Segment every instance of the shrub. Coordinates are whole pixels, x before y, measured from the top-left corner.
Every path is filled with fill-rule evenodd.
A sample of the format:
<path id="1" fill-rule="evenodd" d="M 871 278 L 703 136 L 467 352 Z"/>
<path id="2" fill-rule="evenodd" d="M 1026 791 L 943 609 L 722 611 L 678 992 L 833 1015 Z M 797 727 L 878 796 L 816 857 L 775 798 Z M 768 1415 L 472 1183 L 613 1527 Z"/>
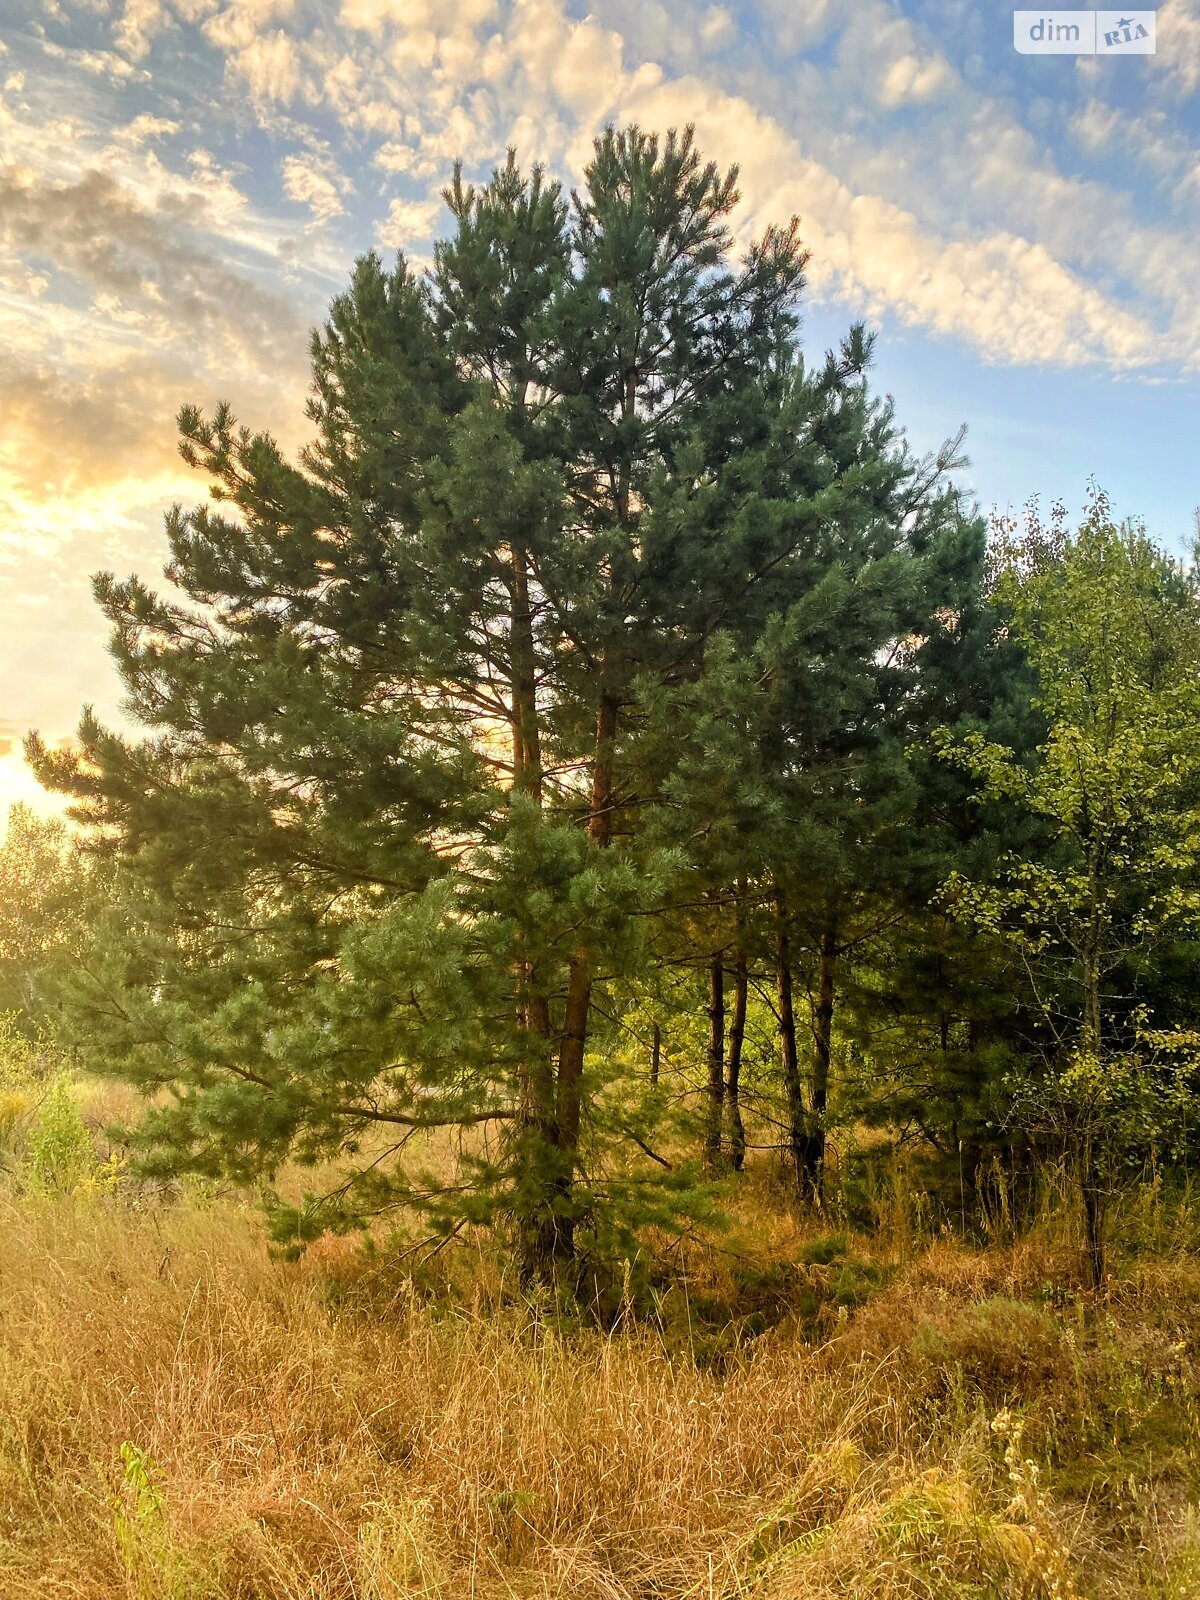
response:
<path id="1" fill-rule="evenodd" d="M 997 1404 L 1041 1390 L 1069 1369 L 1059 1328 L 1049 1313 L 1032 1304 L 996 1295 L 975 1303 L 943 1323 L 921 1326 L 909 1347 L 915 1356 L 956 1372 L 989 1403 Z"/>
<path id="2" fill-rule="evenodd" d="M 60 1072 L 52 1081 L 42 1101 L 30 1132 L 23 1166 L 29 1187 L 40 1193 L 73 1192 L 91 1177 L 97 1166 L 93 1142 L 78 1106 L 69 1075 Z"/>

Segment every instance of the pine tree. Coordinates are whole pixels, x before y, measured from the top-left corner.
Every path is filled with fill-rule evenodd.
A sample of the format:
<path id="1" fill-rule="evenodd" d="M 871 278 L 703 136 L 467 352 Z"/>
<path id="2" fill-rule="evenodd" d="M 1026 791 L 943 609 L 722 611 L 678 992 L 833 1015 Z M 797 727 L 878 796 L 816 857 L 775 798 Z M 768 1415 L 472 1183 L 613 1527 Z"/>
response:
<path id="1" fill-rule="evenodd" d="M 710 1029 L 705 1149 L 714 1166 L 723 1107 L 739 1083 L 735 1048 L 723 1078 L 717 1064 L 726 1023 L 721 979 L 727 964 L 735 975 L 735 1039 L 741 1031 L 742 987 L 752 969 L 774 986 L 784 1118 L 797 1188 L 804 1195 L 821 1194 L 837 986 L 850 983 L 850 959 L 897 920 L 921 883 L 930 895 L 938 885 L 915 830 L 920 799 L 909 751 L 934 714 L 923 676 L 953 613 L 977 590 L 982 574 L 983 529 L 962 513 L 943 480 L 956 461 L 957 440 L 934 462 L 914 461 L 896 435 L 890 407 L 872 397 L 866 384 L 871 343 L 856 329 L 840 351 L 812 370 L 791 373 L 789 403 L 797 444 L 787 463 L 791 488 L 773 510 L 789 539 L 761 589 L 748 597 L 707 652 L 702 673 L 652 703 L 666 826 L 693 860 L 692 899 L 706 895 L 713 909 L 694 941 L 708 952 Z M 731 1115 L 730 1148 L 745 1144 Z"/>
<path id="2" fill-rule="evenodd" d="M 847 1045 L 855 1059 L 851 1113 L 881 1126 L 918 1132 L 930 1147 L 963 1208 L 987 1156 L 1008 1156 L 1002 1080 L 1028 1042 L 1025 976 L 1003 943 L 957 918 L 941 891 L 950 876 L 986 877 L 1004 852 L 1037 853 L 1040 829 L 1021 809 L 994 797 L 984 800 L 968 774 L 943 758 L 944 741 L 979 734 L 1012 750 L 1017 759 L 1029 763 L 1045 725 L 1032 702 L 1035 683 L 1025 655 L 1010 626 L 1011 617 L 989 590 L 986 549 L 981 538 L 965 547 L 954 600 L 924 642 L 906 761 L 915 784 L 914 837 L 921 845 L 895 919 L 855 962 L 858 992 L 847 1016 Z"/>
<path id="3" fill-rule="evenodd" d="M 793 1083 L 802 1050 L 789 1036 L 780 1045 L 793 1119 L 792 1148 L 801 1189 L 821 1199 L 838 998 L 852 988 L 855 962 L 900 916 L 925 871 L 925 843 L 917 828 L 920 792 L 908 756 L 920 733 L 923 656 L 959 596 L 959 566 L 979 533 L 940 484 L 940 470 L 931 474 L 889 445 L 886 412 L 878 417 L 872 488 L 858 517 L 840 523 L 835 547 L 821 554 L 822 567 L 764 642 L 779 708 L 771 765 L 779 788 L 782 828 L 770 845 L 777 914 L 777 982 L 785 1036 L 799 979 L 808 1004 L 807 1106 L 797 1123 L 802 1098 Z"/>
<path id="4" fill-rule="evenodd" d="M 792 534 L 758 515 L 765 489 L 794 496 L 785 465 L 795 448 L 782 389 L 804 259 L 793 228 L 771 233 L 737 266 L 725 220 L 736 199 L 735 177 L 699 160 L 690 133 L 660 141 L 633 128 L 601 137 L 583 189 L 569 205 L 545 176 L 508 165 L 478 191 L 456 175 L 446 197 L 456 225 L 427 281 L 364 257 L 313 343 L 312 445 L 292 464 L 269 437 L 238 428 L 227 407 L 181 414 L 184 457 L 211 478 L 215 504 L 169 515 L 169 594 L 103 575 L 96 583 L 134 715 L 148 733 L 127 739 L 85 714 L 76 755 L 30 746 L 40 771 L 119 854 L 129 875 L 127 939 L 110 951 L 91 1003 L 110 1024 L 97 1050 L 145 1088 L 172 1091 L 141 1128 L 153 1160 L 268 1179 L 286 1156 L 352 1158 L 345 1185 L 278 1222 L 295 1239 L 399 1204 L 424 1204 L 440 1228 L 510 1214 L 528 1272 L 552 1273 L 572 1256 L 577 1226 L 613 1203 L 622 1155 L 641 1148 L 607 1109 L 603 1064 L 590 1055 L 597 987 L 634 968 L 644 909 L 661 899 L 672 859 L 638 850 L 639 800 L 628 781 L 641 684 L 692 673 L 733 599 L 764 583 Z M 399 1161 L 415 1131 L 438 1128 L 478 1130 L 448 1184 Z"/>

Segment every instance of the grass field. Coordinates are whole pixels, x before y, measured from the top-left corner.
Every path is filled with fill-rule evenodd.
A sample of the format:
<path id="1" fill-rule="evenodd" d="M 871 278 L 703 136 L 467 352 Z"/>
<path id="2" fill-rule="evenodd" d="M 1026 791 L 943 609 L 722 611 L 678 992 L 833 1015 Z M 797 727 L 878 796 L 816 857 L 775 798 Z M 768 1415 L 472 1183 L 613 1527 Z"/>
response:
<path id="1" fill-rule="evenodd" d="M 686 1246 L 646 1318 L 566 1322 L 517 1296 L 490 1259 L 463 1245 L 423 1268 L 364 1256 L 348 1240 L 320 1246 L 295 1265 L 269 1260 L 255 1209 L 236 1197 L 135 1200 L 116 1192 L 41 1198 L 10 1184 L 0 1196 L 0 1596 L 35 1596 L 196 1600 L 551 1596 L 582 1600 L 642 1597 L 1142 1596 L 1173 1600 L 1200 1594 L 1199 1269 L 1151 1201 L 1130 1220 L 1119 1273 L 1102 1301 L 1077 1289 L 1078 1249 L 1048 1226 L 1021 1244 L 973 1251 L 953 1242 L 869 1242 L 783 1221 L 757 1202 L 753 1180 L 741 1200 L 741 1221 L 716 1249 Z"/>

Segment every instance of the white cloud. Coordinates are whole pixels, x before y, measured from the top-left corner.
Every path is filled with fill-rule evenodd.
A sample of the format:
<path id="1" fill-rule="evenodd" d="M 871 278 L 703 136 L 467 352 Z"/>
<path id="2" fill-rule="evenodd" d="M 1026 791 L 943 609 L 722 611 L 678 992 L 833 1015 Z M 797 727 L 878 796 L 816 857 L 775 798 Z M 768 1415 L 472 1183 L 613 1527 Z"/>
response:
<path id="1" fill-rule="evenodd" d="M 303 343 L 303 325 L 286 297 L 234 268 L 193 232 L 181 205 L 151 209 L 107 172 L 89 170 L 73 182 L 48 181 L 29 168 L 0 168 L 0 256 L 32 252 L 54 260 L 56 268 L 87 290 L 104 317 L 122 320 L 128 332 L 159 346 L 178 342 L 208 358 L 244 360 L 252 371 L 276 361 L 292 366 Z"/>
<path id="2" fill-rule="evenodd" d="M 202 21 L 205 38 L 224 52 L 230 76 L 240 79 L 254 100 L 267 107 L 288 105 L 308 87 L 303 80 L 301 43 L 283 24 L 292 18 L 297 0 L 227 0 Z"/>
<path id="3" fill-rule="evenodd" d="M 175 120 L 143 112 L 124 126 L 113 130 L 113 138 L 120 143 L 135 147 L 173 135 L 179 131 L 180 124 Z"/>
<path id="4" fill-rule="evenodd" d="M 457 156 L 484 173 L 509 145 L 577 180 L 601 125 L 633 116 L 658 129 L 695 120 L 704 153 L 742 166 L 741 237 L 800 212 L 816 295 L 846 297 L 865 313 L 966 343 L 994 360 L 1129 373 L 1200 370 L 1200 269 L 1190 232 L 1174 212 L 1131 201 L 1130 161 L 1161 196 L 1200 198 L 1194 147 L 1172 110 L 1200 85 L 1200 0 L 1165 0 L 1159 14 L 1158 97 L 1130 112 L 1105 105 L 1101 77 L 1064 72 L 1062 97 L 1023 101 L 989 59 L 973 68 L 951 40 L 981 40 L 980 8 L 966 0 L 924 0 L 924 28 L 882 0 L 611 0 L 572 15 L 560 0 L 106 0 L 112 50 L 41 41 L 53 94 L 40 67 L 0 102 L 0 415 L 0 576 L 12 594 L 74 583 L 70 625 L 83 641 L 53 680 L 21 667 L 6 640 L 3 673 L 55 732 L 72 714 L 103 660 L 82 574 L 103 561 L 119 566 L 158 549 L 154 512 L 188 487 L 175 456 L 171 415 L 181 398 L 210 403 L 227 392 L 242 415 L 293 445 L 303 428 L 304 331 L 345 271 L 335 240 L 357 227 L 365 243 L 372 186 L 397 173 L 413 195 L 392 199 L 375 237 L 419 261 L 440 221 L 436 191 Z M 233 155 L 251 124 L 289 200 L 307 207 L 309 227 L 285 204 L 257 202 Z M 168 28 L 183 68 L 151 77 L 143 64 Z M 40 668 L 47 633 L 31 598 L 20 646 Z M 1122 161 L 1086 180 L 1068 170 L 1117 146 Z M 1072 138 L 1056 167 L 1051 143 L 1070 120 Z M 189 148 L 185 131 L 203 127 L 206 149 Z M 73 0 L 98 16 L 102 0 Z"/>
<path id="5" fill-rule="evenodd" d="M 1200 4 L 1195 0 L 1167 0 L 1157 11 L 1156 53 L 1150 60 L 1165 76 L 1170 86 L 1187 96 L 1200 89 Z"/>
<path id="6" fill-rule="evenodd" d="M 406 173 L 414 170 L 420 158 L 416 144 L 390 140 L 379 147 L 372 158 L 375 165 L 388 172 L 399 173 Z"/>
<path id="7" fill-rule="evenodd" d="M 236 53 L 245 49 L 261 38 L 269 24 L 282 22 L 292 16 L 295 10 L 295 0 L 224 0 L 223 4 L 217 5 L 203 23 L 204 34 L 212 41 L 228 53 Z"/>
<path id="8" fill-rule="evenodd" d="M 699 35 L 706 48 L 719 48 L 722 43 L 730 40 L 736 35 L 736 24 L 730 11 L 723 6 L 712 5 L 708 8 L 703 15 L 699 28 Z"/>
<path id="9" fill-rule="evenodd" d="M 342 0 L 340 19 L 344 26 L 373 33 L 392 28 L 404 33 L 414 33 L 457 30 L 474 31 L 479 25 L 496 16 L 498 9 L 497 0 L 456 0 L 452 7 L 441 0 Z"/>
<path id="10" fill-rule="evenodd" d="M 162 0 L 125 0 L 124 10 L 114 36 L 117 49 L 134 61 L 140 61 L 148 54 L 154 38 L 167 24 L 169 19 Z"/>
<path id="11" fill-rule="evenodd" d="M 792 214 L 801 214 L 803 236 L 813 252 L 812 281 L 817 290 L 835 290 L 877 318 L 890 312 L 903 322 L 967 340 L 991 358 L 1019 362 L 1106 363 L 1118 370 L 1132 370 L 1160 359 L 1165 351 L 1152 325 L 1119 306 L 1035 242 L 1000 229 L 960 241 L 925 228 L 912 213 L 876 195 L 856 194 L 827 169 L 808 159 L 778 125 L 739 98 L 723 94 L 693 79 L 633 97 L 621 110 L 655 126 L 694 122 L 704 147 L 718 156 L 738 152 L 745 227 L 757 230 Z"/>
<path id="12" fill-rule="evenodd" d="M 384 247 L 408 252 L 412 242 L 426 242 L 431 238 L 434 225 L 442 209 L 441 199 L 412 200 L 392 199 L 387 218 L 376 227 L 377 238 Z"/>
<path id="13" fill-rule="evenodd" d="M 144 69 L 140 69 L 122 55 L 112 50 L 69 49 L 48 38 L 44 38 L 40 41 L 42 49 L 47 57 L 69 64 L 96 78 L 105 78 L 115 84 L 124 84 L 134 81 L 148 79 L 149 73 Z"/>
<path id="14" fill-rule="evenodd" d="M 928 102 L 952 86 L 954 74 L 944 55 L 909 20 L 892 7 L 875 0 L 861 2 L 845 10 L 836 53 L 838 71 L 847 86 L 853 85 L 860 100 L 865 90 L 880 106 L 890 110 L 907 103 Z"/>
<path id="15" fill-rule="evenodd" d="M 1157 180 L 1172 186 L 1177 199 L 1200 198 L 1200 156 L 1193 141 L 1173 128 L 1165 111 L 1160 108 L 1140 116 L 1132 116 L 1103 101 L 1091 98 L 1071 119 L 1070 130 L 1077 143 L 1090 155 L 1110 159 L 1116 154 L 1125 162 L 1135 162 Z"/>
<path id="16" fill-rule="evenodd" d="M 322 223 L 345 211 L 344 198 L 354 190 L 352 184 L 328 158 L 309 152 L 286 156 L 282 169 L 283 187 L 288 198 L 307 206 L 316 222 Z"/>
<path id="17" fill-rule="evenodd" d="M 236 50 L 229 60 L 233 71 L 244 80 L 251 93 L 257 98 L 269 102 L 288 104 L 295 98 L 300 87 L 300 60 L 296 44 L 288 34 L 280 29 L 268 35 L 252 39 Z"/>
<path id="18" fill-rule="evenodd" d="M 756 9 L 768 34 L 782 55 L 788 56 L 823 44 L 831 35 L 844 13 L 844 0 L 808 0 L 808 4 L 799 4 L 794 0 L 757 0 Z"/>
<path id="19" fill-rule="evenodd" d="M 937 56 L 922 58 L 914 54 L 905 54 L 890 62 L 884 72 L 877 91 L 880 104 L 890 108 L 906 103 L 927 101 L 935 97 L 951 81 L 951 72 L 945 59 Z"/>
<path id="20" fill-rule="evenodd" d="M 657 128 L 697 120 L 707 152 L 742 166 L 744 188 L 758 227 L 798 208 L 814 252 L 814 285 L 849 295 L 869 310 L 968 341 L 996 360 L 1096 363 L 1129 372 L 1174 359 L 1200 366 L 1200 283 L 1190 242 L 1169 228 L 1136 222 L 1123 195 L 1102 183 L 1064 177 L 1009 102 L 990 98 L 958 73 L 932 36 L 886 0 L 827 0 L 791 10 L 790 49 L 834 44 L 821 66 L 801 58 L 782 78 L 760 57 L 742 71 L 745 93 L 730 94 L 714 84 L 733 79 L 723 57 L 702 65 L 704 30 L 734 46 L 725 9 L 709 5 L 699 17 L 675 0 L 613 0 L 627 36 L 591 17 L 571 18 L 561 0 L 474 0 L 450 9 L 427 0 L 342 0 L 342 34 L 296 33 L 286 88 L 337 111 L 350 135 L 381 139 L 371 158 L 376 167 L 422 181 L 442 180 L 456 156 L 484 169 L 514 142 L 525 160 L 540 159 L 578 176 L 602 123 L 632 115 Z M 428 237 L 437 202 L 398 200 L 378 233 L 388 246 Z M 244 74 L 245 35 L 229 23 L 229 6 L 209 36 L 227 38 L 230 69 Z M 696 64 L 689 73 L 666 70 L 646 55 L 642 33 Z M 277 0 L 237 0 L 238 15 L 268 13 Z M 783 19 L 779 0 L 756 0 L 765 25 Z M 261 102 L 276 92 L 262 75 L 251 86 Z M 670 43 L 689 21 L 693 39 Z M 1155 155 L 1147 121 L 1144 159 Z M 330 215 L 339 196 L 322 191 Z M 1122 217 L 1116 237 L 1103 221 Z M 1169 0 L 1178 9 L 1198 0 Z"/>

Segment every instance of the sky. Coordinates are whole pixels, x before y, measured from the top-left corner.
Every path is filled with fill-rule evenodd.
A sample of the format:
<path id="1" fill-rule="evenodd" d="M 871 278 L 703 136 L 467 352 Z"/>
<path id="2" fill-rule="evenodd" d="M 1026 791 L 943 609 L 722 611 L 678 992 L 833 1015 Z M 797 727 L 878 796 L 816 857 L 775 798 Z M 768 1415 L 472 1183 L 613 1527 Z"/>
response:
<path id="1" fill-rule="evenodd" d="M 796 215 L 811 255 L 801 340 L 816 357 L 860 317 L 879 333 L 875 374 L 917 452 L 932 450 L 966 422 L 971 463 L 960 479 L 984 511 L 1020 508 L 1032 494 L 1080 509 L 1092 478 L 1168 548 L 1190 544 L 1200 482 L 1200 0 L 1169 0 L 1157 10 L 1157 54 L 1130 58 L 1018 55 L 1010 7 L 952 0 L 541 0 L 0 0 L 0 814 L 18 797 L 47 808 L 19 754 L 26 729 L 68 738 L 84 702 L 117 718 L 121 693 L 89 586 L 96 569 L 158 575 L 165 555 L 163 510 L 205 494 L 177 454 L 174 418 L 180 404 L 231 400 L 240 419 L 296 448 L 304 441 L 308 331 L 366 249 L 426 262 L 445 216 L 439 194 L 455 159 L 483 178 L 509 147 L 576 183 L 595 135 L 609 121 L 661 129 L 693 123 L 705 154 L 740 168 L 739 238 Z"/>

